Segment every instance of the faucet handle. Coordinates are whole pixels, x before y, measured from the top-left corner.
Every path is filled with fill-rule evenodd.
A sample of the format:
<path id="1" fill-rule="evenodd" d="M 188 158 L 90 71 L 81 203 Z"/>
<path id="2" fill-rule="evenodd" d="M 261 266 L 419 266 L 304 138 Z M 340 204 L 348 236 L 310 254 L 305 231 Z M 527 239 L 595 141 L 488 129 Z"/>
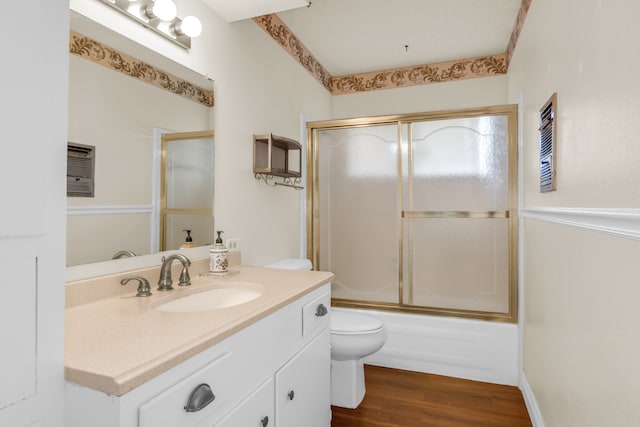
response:
<path id="1" fill-rule="evenodd" d="M 189 286 L 191 285 L 189 272 L 188 270 L 188 266 L 184 265 L 181 272 L 179 280 L 179 286 Z"/>
<path id="2" fill-rule="evenodd" d="M 152 295 L 150 290 L 150 286 L 148 280 L 142 277 L 138 276 L 130 276 L 122 279 L 120 283 L 124 286 L 130 281 L 134 280 L 138 282 L 138 287 L 136 296 L 141 297 L 146 297 Z"/>

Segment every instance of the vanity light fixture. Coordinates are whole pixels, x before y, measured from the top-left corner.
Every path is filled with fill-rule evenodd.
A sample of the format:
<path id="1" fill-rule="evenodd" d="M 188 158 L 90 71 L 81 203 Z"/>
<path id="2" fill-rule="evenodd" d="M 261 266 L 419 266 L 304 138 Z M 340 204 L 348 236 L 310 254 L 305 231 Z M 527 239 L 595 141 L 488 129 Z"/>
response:
<path id="1" fill-rule="evenodd" d="M 177 8 L 175 4 L 172 0 L 155 0 L 150 2 L 146 5 L 145 10 L 147 17 L 151 19 L 157 18 L 163 21 L 172 21 L 177 15 Z"/>
<path id="2" fill-rule="evenodd" d="M 182 21 L 178 23 L 174 26 L 176 34 L 183 35 L 193 38 L 197 37 L 201 34 L 202 30 L 202 25 L 199 19 L 194 16 L 186 16 Z"/>
<path id="3" fill-rule="evenodd" d="M 202 31 L 202 23 L 196 16 L 187 16 L 182 19 L 177 17 L 177 8 L 173 0 L 99 0 L 132 19 L 140 24 L 184 48 L 187 49 L 191 48 L 191 39 L 200 35 Z"/>

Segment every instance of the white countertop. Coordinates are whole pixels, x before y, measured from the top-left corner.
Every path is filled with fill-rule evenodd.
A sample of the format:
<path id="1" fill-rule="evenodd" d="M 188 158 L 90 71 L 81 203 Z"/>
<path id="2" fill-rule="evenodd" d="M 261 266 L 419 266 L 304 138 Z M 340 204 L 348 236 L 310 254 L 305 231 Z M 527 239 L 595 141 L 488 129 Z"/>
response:
<path id="1" fill-rule="evenodd" d="M 107 292 L 105 297 L 96 299 L 95 295 L 86 302 L 78 302 L 78 290 L 73 291 L 76 295 L 72 298 L 68 297 L 65 318 L 65 379 L 70 382 L 88 387 L 111 395 L 120 396 L 173 367 L 332 280 L 334 274 L 327 272 L 287 270 L 259 267 L 237 266 L 230 269 L 233 274 L 221 277 L 211 277 L 206 274 L 192 274 L 192 286 L 181 288 L 174 282 L 174 291 L 158 292 L 155 283 L 150 280 L 153 295 L 149 297 L 136 297 L 136 286 L 133 281 L 125 287 L 120 287 L 118 277 L 112 278 L 108 286 L 118 286 L 117 292 Z M 194 288 L 221 282 L 246 282 L 257 283 L 263 286 L 265 292 L 255 300 L 235 306 L 217 310 L 188 313 L 171 313 L 155 310 L 150 306 L 160 299 L 192 292 Z M 82 292 L 91 292 L 86 285 Z"/>

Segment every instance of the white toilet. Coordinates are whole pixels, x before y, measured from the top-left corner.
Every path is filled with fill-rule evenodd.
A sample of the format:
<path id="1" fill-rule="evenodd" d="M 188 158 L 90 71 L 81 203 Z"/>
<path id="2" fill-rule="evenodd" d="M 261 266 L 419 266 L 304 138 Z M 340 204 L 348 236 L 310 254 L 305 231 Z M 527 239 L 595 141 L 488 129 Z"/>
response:
<path id="1" fill-rule="evenodd" d="M 362 314 L 332 308 L 331 316 L 331 405 L 347 408 L 356 408 L 363 400 L 365 393 L 364 364 L 363 359 L 377 351 L 383 346 L 386 338 L 386 330 L 381 320 L 369 315 Z"/>
<path id="2" fill-rule="evenodd" d="M 362 401 L 365 395 L 364 358 L 377 351 L 383 346 L 386 338 L 386 330 L 382 321 L 372 316 L 341 309 L 331 309 L 331 405 L 346 408 L 356 408 Z M 312 263 L 306 259 L 286 259 L 267 266 L 273 268 L 312 270 Z"/>

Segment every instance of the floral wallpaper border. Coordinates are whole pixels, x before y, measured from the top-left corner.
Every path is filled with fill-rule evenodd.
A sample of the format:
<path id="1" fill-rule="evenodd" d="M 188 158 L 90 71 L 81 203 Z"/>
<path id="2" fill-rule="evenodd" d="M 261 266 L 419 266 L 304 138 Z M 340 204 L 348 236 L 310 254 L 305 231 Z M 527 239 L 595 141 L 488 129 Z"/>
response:
<path id="1" fill-rule="evenodd" d="M 275 40 L 328 90 L 334 95 L 348 94 L 376 90 L 396 88 L 493 76 L 506 74 L 508 69 L 509 61 L 515 49 L 516 43 L 525 21 L 532 0 L 522 0 L 515 24 L 505 53 L 438 63 L 426 64 L 409 67 L 338 76 L 332 76 L 276 14 L 270 14 L 253 18 L 254 22 Z"/>
<path id="2" fill-rule="evenodd" d="M 532 0 L 522 0 L 521 6 L 518 13 L 515 25 L 514 25 L 506 51 L 506 54 L 507 68 L 517 45 L 517 41 L 524 25 Z"/>
<path id="3" fill-rule="evenodd" d="M 507 70 L 506 55 L 502 54 L 454 61 L 430 64 L 372 72 L 333 77 L 331 93 L 335 95 L 369 91 L 374 90 L 396 88 L 460 80 L 505 74 Z"/>
<path id="4" fill-rule="evenodd" d="M 200 87 L 155 67 L 85 36 L 74 31 L 70 31 L 69 52 L 73 54 L 152 85 L 171 92 L 208 107 L 214 107 L 214 92 Z"/>

